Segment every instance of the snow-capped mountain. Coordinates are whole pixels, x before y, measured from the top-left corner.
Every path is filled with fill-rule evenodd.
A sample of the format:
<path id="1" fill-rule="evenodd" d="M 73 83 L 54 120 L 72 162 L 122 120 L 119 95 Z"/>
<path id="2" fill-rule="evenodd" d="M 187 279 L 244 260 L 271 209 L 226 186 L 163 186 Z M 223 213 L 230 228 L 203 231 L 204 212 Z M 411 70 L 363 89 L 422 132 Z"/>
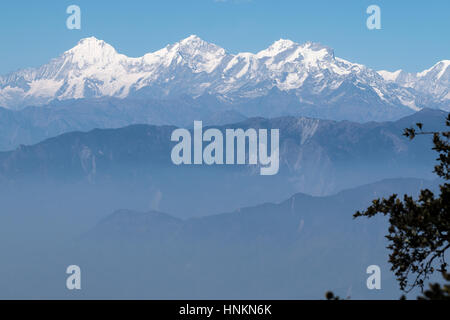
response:
<path id="1" fill-rule="evenodd" d="M 119 53 L 110 45 L 93 37 L 83 39 L 73 48 L 65 52 L 59 57 L 36 69 L 25 69 L 0 78 L 0 106 L 12 109 L 20 109 L 29 105 L 43 105 L 55 100 L 106 97 L 124 98 L 137 95 L 159 99 L 188 95 L 195 98 L 204 95 L 212 95 L 225 102 L 236 103 L 269 95 L 273 90 L 295 96 L 296 102 L 306 106 L 337 107 L 343 104 L 367 107 L 378 106 L 418 110 L 432 102 L 443 109 L 449 108 L 448 60 L 440 62 L 432 68 L 417 75 L 411 75 L 403 72 L 391 73 L 384 71 L 377 72 L 362 65 L 335 57 L 333 50 L 317 43 L 298 44 L 289 40 L 279 40 L 266 49 L 255 54 L 251 53 L 230 54 L 220 47 L 193 35 L 183 40 L 138 58 L 131 58 Z"/>
<path id="2" fill-rule="evenodd" d="M 378 72 L 386 81 L 396 83 L 404 87 L 412 88 L 420 93 L 425 94 L 432 95 L 435 101 L 440 101 L 444 103 L 450 99 L 450 60 L 444 60 L 439 62 L 429 69 L 415 74 L 406 72 L 402 70 L 398 70 L 394 72 L 385 71 L 383 70 Z"/>

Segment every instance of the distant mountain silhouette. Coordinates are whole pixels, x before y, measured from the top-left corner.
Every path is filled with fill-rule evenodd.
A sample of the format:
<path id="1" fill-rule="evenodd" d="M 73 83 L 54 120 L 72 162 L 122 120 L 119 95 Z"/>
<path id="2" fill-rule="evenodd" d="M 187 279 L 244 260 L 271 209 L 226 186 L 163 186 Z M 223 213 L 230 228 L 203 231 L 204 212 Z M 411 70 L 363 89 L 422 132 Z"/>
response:
<path id="1" fill-rule="evenodd" d="M 280 203 L 267 203 L 222 214 L 184 220 L 156 212 L 141 213 L 130 210 L 119 210 L 103 219 L 77 242 L 76 256 L 88 266 L 99 267 L 126 256 L 131 262 L 138 258 L 140 268 L 171 262 L 168 266 L 140 276 L 143 283 L 154 283 L 158 276 L 166 281 L 147 288 L 142 284 L 137 286 L 140 295 L 153 296 L 164 287 L 170 289 L 169 298 L 225 298 L 237 295 L 241 298 L 321 298 L 327 289 L 335 289 L 344 296 L 352 286 L 354 298 L 394 298 L 400 296 L 395 281 L 388 270 L 384 236 L 387 231 L 386 219 L 364 220 L 353 220 L 352 213 L 369 205 L 372 199 L 396 193 L 417 196 L 419 189 L 431 187 L 435 191 L 437 183 L 416 179 L 390 179 L 340 192 L 335 195 L 324 197 L 314 197 L 303 194 L 297 194 Z M 379 264 L 383 270 L 383 291 L 371 293 L 365 286 L 365 269 L 372 264 Z M 136 265 L 132 262 L 119 263 L 121 276 L 135 283 L 132 270 Z M 90 255 L 97 251 L 110 252 L 99 259 Z M 115 294 L 122 297 L 119 283 Z M 184 291 L 189 284 L 193 286 L 191 291 Z"/>

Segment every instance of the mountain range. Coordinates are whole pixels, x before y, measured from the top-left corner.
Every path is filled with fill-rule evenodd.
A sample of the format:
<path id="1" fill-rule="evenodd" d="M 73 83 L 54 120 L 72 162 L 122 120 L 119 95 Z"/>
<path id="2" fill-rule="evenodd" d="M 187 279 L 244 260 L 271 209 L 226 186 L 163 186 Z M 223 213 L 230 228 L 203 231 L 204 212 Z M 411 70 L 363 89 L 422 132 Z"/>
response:
<path id="1" fill-rule="evenodd" d="M 282 39 L 275 42 L 268 48 L 257 53 L 244 53 L 232 54 L 220 47 L 193 35 L 176 43 L 138 58 L 131 58 L 119 53 L 110 45 L 93 37 L 83 39 L 73 48 L 39 68 L 22 70 L 0 77 L 0 106 L 8 109 L 19 110 L 29 106 L 51 106 L 59 101 L 88 100 L 113 97 L 121 99 L 126 107 L 128 99 L 174 100 L 186 96 L 194 100 L 190 105 L 193 109 L 207 99 L 211 107 L 218 111 L 233 109 L 247 116 L 260 116 L 269 117 L 285 115 L 300 115 L 341 120 L 365 121 L 397 119 L 425 107 L 450 110 L 449 83 L 449 60 L 440 61 L 428 70 L 415 74 L 398 71 L 393 73 L 386 71 L 378 72 L 365 66 L 336 57 L 332 49 L 317 43 L 309 42 L 302 44 Z"/>

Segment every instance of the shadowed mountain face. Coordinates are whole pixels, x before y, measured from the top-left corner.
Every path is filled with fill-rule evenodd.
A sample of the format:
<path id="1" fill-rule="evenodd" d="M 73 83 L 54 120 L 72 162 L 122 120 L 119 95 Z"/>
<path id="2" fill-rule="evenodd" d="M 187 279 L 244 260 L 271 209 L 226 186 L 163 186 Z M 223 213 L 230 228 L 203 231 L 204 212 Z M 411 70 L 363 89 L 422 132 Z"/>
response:
<path id="1" fill-rule="evenodd" d="M 23 146 L 14 151 L 0 153 L 0 188 L 25 194 L 28 190 L 34 194 L 42 192 L 42 198 L 52 197 L 55 189 L 60 193 L 61 185 L 71 186 L 62 190 L 70 190 L 66 196 L 74 200 L 87 192 L 94 198 L 113 194 L 111 202 L 120 199 L 111 210 L 121 207 L 162 210 L 178 215 L 199 215 L 215 213 L 268 201 L 281 201 L 288 194 L 299 192 L 315 195 L 327 195 L 346 188 L 387 178 L 400 177 L 430 178 L 435 156 L 432 150 L 430 137 L 419 137 L 412 141 L 402 136 L 403 129 L 421 121 L 427 130 L 442 129 L 445 113 L 434 110 L 424 110 L 412 116 L 393 122 L 359 124 L 346 121 L 337 122 L 305 118 L 287 117 L 271 119 L 253 118 L 236 124 L 217 127 L 223 131 L 227 128 L 280 129 L 280 169 L 278 174 L 273 176 L 260 176 L 258 167 L 252 165 L 214 166 L 175 166 L 170 157 L 174 143 L 169 140 L 175 127 L 163 126 L 135 125 L 119 129 L 94 130 L 86 133 L 76 132 L 65 134 L 31 146 Z"/>
<path id="2" fill-rule="evenodd" d="M 73 294 L 61 287 L 56 274 L 70 264 L 76 263 L 83 269 L 84 285 L 77 298 L 104 298 L 173 299 L 222 298 L 245 299 L 321 299 L 328 289 L 344 297 L 350 295 L 353 299 L 368 298 L 398 298 L 400 293 L 387 264 L 386 239 L 387 224 L 384 218 L 353 220 L 352 216 L 355 211 L 368 206 L 373 198 L 387 196 L 393 193 L 417 195 L 419 189 L 430 187 L 436 190 L 436 183 L 417 179 L 392 179 L 343 191 L 335 195 L 324 197 L 314 197 L 299 193 L 280 203 L 268 203 L 236 210 L 232 212 L 199 218 L 181 219 L 155 211 L 145 213 L 132 210 L 119 210 L 102 218 L 92 227 L 94 223 L 75 233 L 75 239 L 67 241 L 58 233 L 57 219 L 50 222 L 48 212 L 33 220 L 32 214 L 22 215 L 20 227 L 12 234 L 1 232 L 1 238 L 8 236 L 10 248 L 4 251 L 4 263 L 0 264 L 2 293 L 10 297 L 34 297 L 73 298 Z M 366 268 L 373 264 L 380 265 L 382 272 L 382 291 L 366 289 Z M 21 244 L 22 237 L 33 237 L 34 241 Z M 32 278 L 17 277 L 17 273 L 32 274 Z M 65 232 L 73 232 L 73 226 L 65 225 Z M 43 240 L 42 231 L 50 236 L 47 243 Z M 76 214 L 69 214 L 74 223 Z M 27 230 L 28 224 L 33 224 L 33 229 Z"/>
<path id="3" fill-rule="evenodd" d="M 281 91 L 275 88 L 271 90 L 269 96 L 230 103 L 208 95 L 195 98 L 184 96 L 162 100 L 157 100 L 152 97 L 135 97 L 123 99 L 113 98 L 88 99 L 57 101 L 43 107 L 28 107 L 17 111 L 0 108 L 0 150 L 11 150 L 22 144 L 34 144 L 48 138 L 72 131 L 87 131 L 97 128 L 118 128 L 135 124 L 190 126 L 194 120 L 202 120 L 205 124 L 220 125 L 242 121 L 249 117 L 262 117 L 269 118 L 289 116 L 300 116 L 336 120 L 348 120 L 358 122 L 395 120 L 415 112 L 405 107 L 393 108 L 380 105 L 375 108 L 370 103 L 368 98 L 357 104 L 351 102 L 352 94 L 343 89 L 339 96 L 349 96 L 341 106 L 315 105 L 300 103 L 294 94 Z"/>
<path id="4" fill-rule="evenodd" d="M 89 131 L 97 128 L 104 129 L 119 128 L 135 124 L 191 126 L 194 120 L 202 119 L 205 124 L 220 125 L 242 121 L 247 118 L 239 112 L 227 107 L 218 100 L 211 97 L 204 97 L 195 100 L 187 96 L 183 96 L 176 99 L 164 100 L 157 100 L 149 98 L 143 99 L 129 99 L 125 100 L 114 98 L 108 98 L 92 100 L 71 100 L 56 102 L 44 107 L 30 107 L 17 111 L 0 108 L 0 150 L 11 150 L 21 145 L 31 145 L 61 134 L 73 131 Z"/>
<path id="5" fill-rule="evenodd" d="M 382 111 L 368 108 L 367 112 L 368 116 L 363 118 L 351 116 L 358 113 L 358 106 L 350 104 L 344 106 L 340 109 L 325 107 L 300 106 L 293 96 L 286 93 L 279 92 L 270 97 L 230 105 L 212 97 L 202 97 L 195 99 L 184 97 L 169 100 L 139 99 L 122 99 L 108 98 L 92 100 L 74 100 L 59 102 L 55 102 L 51 105 L 43 107 L 30 107 L 17 111 L 0 108 L 0 151 L 12 150 L 23 144 L 30 145 L 61 134 L 74 131 L 89 131 L 96 128 L 118 128 L 135 124 L 168 125 L 185 127 L 192 126 L 193 120 L 202 120 L 205 124 L 214 125 L 221 125 L 239 122 L 249 117 L 257 117 L 262 116 L 270 118 L 285 116 L 302 116 L 329 119 L 362 121 L 396 119 L 413 113 L 414 111 L 398 112 L 386 110 Z M 396 113 L 390 117 L 374 116 L 378 113 L 383 114 Z M 345 117 L 344 112 L 351 115 Z"/>

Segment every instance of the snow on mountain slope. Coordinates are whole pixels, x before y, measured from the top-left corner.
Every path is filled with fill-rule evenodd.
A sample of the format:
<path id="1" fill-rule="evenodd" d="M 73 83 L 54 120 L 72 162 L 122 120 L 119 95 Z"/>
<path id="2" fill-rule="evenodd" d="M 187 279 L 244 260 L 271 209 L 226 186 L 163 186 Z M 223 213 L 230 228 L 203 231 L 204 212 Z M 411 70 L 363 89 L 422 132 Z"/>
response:
<path id="1" fill-rule="evenodd" d="M 395 82 L 401 73 L 403 73 L 403 70 L 398 70 L 394 72 L 392 72 L 385 70 L 381 70 L 377 72 L 387 81 L 390 81 Z"/>
<path id="2" fill-rule="evenodd" d="M 186 94 L 195 97 L 208 94 L 227 101 L 238 101 L 267 95 L 275 88 L 284 92 L 294 92 L 299 102 L 311 105 L 334 106 L 341 102 L 356 104 L 407 107 L 414 110 L 421 109 L 423 102 L 437 97 L 439 102 L 448 103 L 450 99 L 448 91 L 448 60 L 439 63 L 423 73 L 412 75 L 399 71 L 392 73 L 385 71 L 378 72 L 359 64 L 336 58 L 332 49 L 313 42 L 302 44 L 282 39 L 273 43 L 270 47 L 255 54 L 249 53 L 229 54 L 222 48 L 193 35 L 185 39 L 152 53 L 136 58 L 131 58 L 119 53 L 110 45 L 93 37 L 83 39 L 73 48 L 39 68 L 22 70 L 0 78 L 0 106 L 17 110 L 28 105 L 43 105 L 55 100 L 106 97 L 124 98 L 136 94 L 142 94 L 156 98 L 172 97 Z"/>
<path id="3" fill-rule="evenodd" d="M 415 74 L 413 73 L 408 73 L 402 70 L 399 70 L 395 72 L 384 71 L 384 70 L 378 72 L 386 81 L 395 83 L 401 86 L 414 89 L 420 93 L 434 96 L 435 100 L 444 102 L 450 100 L 450 60 L 443 60 L 426 70 Z"/>

